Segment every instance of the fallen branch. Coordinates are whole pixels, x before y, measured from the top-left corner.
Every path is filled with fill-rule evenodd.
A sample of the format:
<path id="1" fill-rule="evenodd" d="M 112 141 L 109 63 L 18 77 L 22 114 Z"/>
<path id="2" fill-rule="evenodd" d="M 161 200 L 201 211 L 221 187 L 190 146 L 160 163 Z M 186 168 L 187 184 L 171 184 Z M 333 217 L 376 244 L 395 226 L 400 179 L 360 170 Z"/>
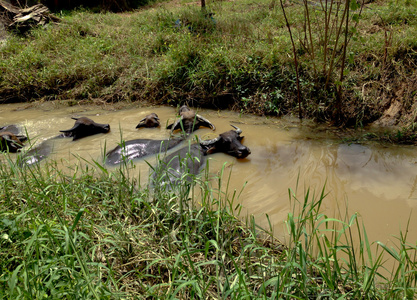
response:
<path id="1" fill-rule="evenodd" d="M 38 4 L 30 7 L 21 9 L 3 0 L 0 0 L 0 15 L 3 15 L 2 21 L 7 28 L 19 29 L 19 31 L 24 31 L 29 29 L 40 25 L 42 26 L 48 23 L 53 22 L 59 22 L 60 20 L 58 17 L 54 16 L 46 6 L 42 4 Z"/>

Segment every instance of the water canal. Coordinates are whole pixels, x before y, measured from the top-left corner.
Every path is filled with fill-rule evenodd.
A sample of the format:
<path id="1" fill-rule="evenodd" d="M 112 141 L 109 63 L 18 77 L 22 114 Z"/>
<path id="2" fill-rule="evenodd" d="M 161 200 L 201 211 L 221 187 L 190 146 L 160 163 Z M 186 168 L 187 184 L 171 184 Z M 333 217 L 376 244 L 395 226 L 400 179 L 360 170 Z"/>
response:
<path id="1" fill-rule="evenodd" d="M 417 153 L 415 147 L 389 145 L 344 143 L 338 130 L 325 127 L 317 127 L 305 121 L 301 124 L 298 120 L 270 118 L 243 115 L 234 112 L 206 110 L 197 111 L 216 125 L 216 132 L 203 128 L 194 133 L 205 139 L 213 138 L 223 132 L 231 130 L 231 123 L 241 128 L 245 137 L 243 144 L 249 147 L 253 153 L 243 161 L 221 153 L 210 155 L 210 173 L 217 175 L 225 164 L 225 181 L 231 171 L 228 191 L 243 190 L 236 202 L 243 205 L 242 214 L 254 215 L 258 223 L 264 227 L 268 227 L 267 214 L 274 228 L 274 234 L 280 238 L 285 238 L 285 230 L 283 224 L 291 207 L 288 194 L 289 187 L 302 199 L 306 188 L 319 195 L 324 185 L 328 194 L 323 205 L 326 215 L 338 217 L 338 213 L 347 209 L 349 214 L 357 212 L 365 224 L 370 241 L 378 240 L 386 243 L 394 240 L 401 230 L 405 229 L 410 218 L 410 228 L 417 227 Z M 138 121 L 151 112 L 156 112 L 164 125 L 175 120 L 176 109 L 171 107 L 162 107 L 140 108 L 134 106 L 119 108 L 109 105 L 95 106 L 71 106 L 60 103 L 49 102 L 41 104 L 4 104 L 0 106 L 0 125 L 17 124 L 26 130 L 33 144 L 58 135 L 60 130 L 69 129 L 75 124 L 71 117 L 86 116 L 99 123 L 110 123 L 111 133 L 101 134 L 74 141 L 68 138 L 60 140 L 56 145 L 50 159 L 63 161 L 68 165 L 83 163 L 81 159 L 102 161 L 104 152 L 113 148 L 121 141 L 142 138 L 163 139 L 168 138 L 170 132 L 163 127 L 155 129 L 135 129 Z M 135 164 L 141 184 L 145 184 L 149 176 L 149 165 L 140 161 Z M 408 235 L 409 241 L 417 241 L 417 232 L 411 230 Z"/>

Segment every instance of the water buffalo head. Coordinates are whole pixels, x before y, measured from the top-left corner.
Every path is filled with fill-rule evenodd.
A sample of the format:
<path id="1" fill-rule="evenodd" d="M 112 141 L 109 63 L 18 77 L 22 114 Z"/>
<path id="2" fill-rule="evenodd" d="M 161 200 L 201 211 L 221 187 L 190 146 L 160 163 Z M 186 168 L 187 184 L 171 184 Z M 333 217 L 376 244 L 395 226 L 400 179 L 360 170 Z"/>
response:
<path id="1" fill-rule="evenodd" d="M 159 118 L 157 114 L 153 113 L 151 113 L 141 120 L 140 119 L 138 126 L 137 124 L 136 128 L 143 128 L 141 127 L 152 128 L 159 127 L 160 125 Z"/>
<path id="2" fill-rule="evenodd" d="M 62 130 L 59 132 L 63 132 L 65 137 L 73 137 L 73 140 L 75 140 L 88 136 L 100 133 L 108 133 L 110 130 L 110 125 L 108 124 L 100 124 L 96 123 L 92 120 L 86 117 L 82 117 L 78 118 L 71 118 L 77 121 L 75 122 L 74 127 L 68 130 Z"/>
<path id="3" fill-rule="evenodd" d="M 0 151 L 7 151 L 15 153 L 23 147 L 23 143 L 27 140 L 26 136 L 19 135 L 15 135 L 15 134 L 10 132 L 4 131 L 5 132 L 0 132 Z"/>
<path id="4" fill-rule="evenodd" d="M 217 152 L 222 152 L 241 159 L 246 158 L 251 152 L 249 148 L 241 144 L 243 137 L 239 135 L 243 132 L 237 126 L 231 125 L 236 130 L 231 130 L 221 134 L 217 138 L 210 140 L 200 142 L 200 146 L 202 147 L 204 154 L 209 154 Z"/>
<path id="5" fill-rule="evenodd" d="M 188 111 L 193 111 L 186 105 L 184 105 L 180 107 L 179 111 L 179 115 Z"/>
<path id="6" fill-rule="evenodd" d="M 173 123 L 167 126 L 167 129 L 171 129 L 171 132 L 178 129 L 183 129 L 186 133 L 190 133 L 202 126 L 211 128 L 214 132 L 215 126 L 211 122 L 200 115 L 197 114 L 187 106 L 183 105 L 179 110 L 180 118 Z"/>

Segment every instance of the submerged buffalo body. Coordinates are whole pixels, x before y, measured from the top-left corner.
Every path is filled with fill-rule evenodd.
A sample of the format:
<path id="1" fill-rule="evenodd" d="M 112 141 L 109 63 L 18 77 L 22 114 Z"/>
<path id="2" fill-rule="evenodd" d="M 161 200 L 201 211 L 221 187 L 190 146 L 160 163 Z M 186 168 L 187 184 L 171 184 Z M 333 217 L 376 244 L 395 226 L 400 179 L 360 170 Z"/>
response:
<path id="1" fill-rule="evenodd" d="M 141 120 L 139 122 L 137 126 L 136 125 L 137 130 L 139 128 L 155 128 L 160 126 L 159 118 L 157 114 L 153 113 L 151 113 Z"/>
<path id="2" fill-rule="evenodd" d="M 206 161 L 206 155 L 211 153 L 222 152 L 240 159 L 246 158 L 251 153 L 249 148 L 241 144 L 243 137 L 239 136 L 242 131 L 238 128 L 232 125 L 237 130 L 232 130 L 219 135 L 217 138 L 184 147 L 163 158 L 155 169 L 151 181 L 153 186 L 168 186 L 168 189 L 172 189 L 180 183 L 184 176 L 187 181 L 191 181 L 193 176 L 199 174 Z"/>
<path id="3" fill-rule="evenodd" d="M 46 158 L 52 153 L 54 145 L 54 138 L 50 139 L 47 139 L 37 146 L 29 150 L 20 157 L 19 156 L 18 162 L 20 166 L 27 166 L 34 165 L 40 162 Z"/>
<path id="4" fill-rule="evenodd" d="M 101 124 L 97 123 L 90 119 L 86 117 L 81 117 L 79 118 L 72 118 L 76 121 L 72 129 L 66 130 L 61 130 L 62 134 L 52 138 L 47 139 L 35 147 L 31 149 L 21 156 L 19 160 L 20 165 L 31 165 L 36 164 L 48 157 L 52 153 L 54 146 L 55 140 L 62 138 L 71 137 L 75 140 L 100 133 L 108 133 L 110 130 L 110 124 Z"/>
<path id="5" fill-rule="evenodd" d="M 62 130 L 59 132 L 63 132 L 63 137 L 73 137 L 73 140 L 75 140 L 100 133 L 108 133 L 110 130 L 110 125 L 108 124 L 101 124 L 97 123 L 90 119 L 86 117 L 82 117 L 78 118 L 71 118 L 77 121 L 75 122 L 74 127 L 68 130 Z"/>
<path id="6" fill-rule="evenodd" d="M 191 183 L 193 177 L 199 174 L 206 161 L 206 157 L 203 150 L 199 144 L 193 144 L 182 148 L 174 152 L 162 159 L 154 169 L 151 179 L 151 186 L 156 187 L 160 187 L 164 189 L 172 190 L 179 186 L 184 179 Z"/>
<path id="7" fill-rule="evenodd" d="M 143 158 L 150 155 L 165 152 L 181 143 L 184 139 L 176 138 L 168 140 L 137 139 L 128 141 L 122 143 L 106 154 L 106 159 L 105 161 L 107 165 L 115 165 L 119 164 L 123 162 L 127 162 L 131 160 Z"/>
<path id="8" fill-rule="evenodd" d="M 9 132 L 15 135 L 18 135 L 20 131 L 18 127 L 15 125 L 5 125 L 7 126 L 0 127 L 0 132 Z"/>
<path id="9" fill-rule="evenodd" d="M 7 131 L 0 131 L 0 151 L 5 151 L 12 152 L 14 153 L 18 151 L 22 148 L 24 144 L 23 144 L 27 139 L 27 137 L 22 135 L 17 135 L 11 132 Z"/>
<path id="10" fill-rule="evenodd" d="M 168 125 L 166 129 L 171 129 L 171 132 L 178 129 L 183 129 L 185 133 L 191 133 L 196 130 L 200 127 L 210 127 L 214 132 L 215 127 L 210 121 L 199 115 L 185 105 L 180 108 L 179 114 L 180 112 L 180 118 L 172 124 Z"/>

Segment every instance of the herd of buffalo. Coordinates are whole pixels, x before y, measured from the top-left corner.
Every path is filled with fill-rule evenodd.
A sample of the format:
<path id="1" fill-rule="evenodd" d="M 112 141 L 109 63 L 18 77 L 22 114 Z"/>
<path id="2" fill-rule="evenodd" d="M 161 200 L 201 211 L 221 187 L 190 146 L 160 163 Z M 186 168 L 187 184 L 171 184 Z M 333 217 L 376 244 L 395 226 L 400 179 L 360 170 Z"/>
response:
<path id="1" fill-rule="evenodd" d="M 221 134 L 214 139 L 201 141 L 197 144 L 184 143 L 184 146 L 164 157 L 155 169 L 154 174 L 158 174 L 163 182 L 175 185 L 185 172 L 196 175 L 204 164 L 206 155 L 217 152 L 222 152 L 240 159 L 246 158 L 251 153 L 248 147 L 241 144 L 243 137 L 238 127 L 232 125 L 234 129 Z M 179 117 L 174 123 L 167 126 L 171 131 L 170 137 L 165 140 L 139 139 L 124 141 L 106 154 L 104 162 L 108 165 L 116 165 L 136 159 L 165 152 L 187 140 L 186 136 L 201 127 L 209 127 L 214 131 L 215 127 L 211 122 L 195 112 L 184 104 L 179 110 Z M 99 124 L 86 117 L 72 118 L 76 121 L 72 129 L 62 130 L 60 135 L 45 141 L 39 145 L 23 153 L 19 158 L 19 165 L 33 165 L 44 159 L 52 152 L 53 146 L 52 140 L 70 137 L 74 140 L 100 133 L 108 133 L 110 129 L 110 124 Z M 14 125 L 9 125 L 0 128 L 0 151 L 16 152 L 22 150 L 27 137 L 19 134 L 19 128 Z M 159 117 L 153 112 L 141 120 L 135 128 L 151 128 L 160 126 Z M 171 133 L 180 129 L 184 134 L 175 136 Z"/>

